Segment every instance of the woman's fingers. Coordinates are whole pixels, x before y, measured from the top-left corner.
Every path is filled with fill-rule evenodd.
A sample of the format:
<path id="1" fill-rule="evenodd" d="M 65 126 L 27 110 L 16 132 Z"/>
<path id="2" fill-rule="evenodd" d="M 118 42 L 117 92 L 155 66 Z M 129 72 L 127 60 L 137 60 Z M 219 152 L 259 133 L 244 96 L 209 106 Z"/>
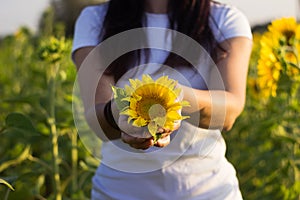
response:
<path id="1" fill-rule="evenodd" d="M 139 149 L 145 150 L 151 147 L 152 146 L 154 146 L 154 142 L 153 139 L 147 139 L 145 142 L 141 143 L 129 144 L 130 146 L 134 148 Z"/>
<path id="2" fill-rule="evenodd" d="M 150 134 L 144 127 L 143 131 L 141 128 L 133 127 L 130 133 L 124 133 L 127 131 L 121 133 L 121 138 L 124 143 L 126 143 L 132 147 L 138 149 L 142 149 L 144 150 L 149 148 L 152 146 L 160 147 L 164 147 L 168 145 L 170 142 L 170 135 L 173 131 L 169 129 L 162 128 L 158 128 L 157 133 L 160 134 L 160 139 L 154 143 L 153 136 L 152 138 Z M 174 130 L 177 130 L 180 126 L 180 121 L 177 121 L 179 122 L 174 124 Z"/>
<path id="3" fill-rule="evenodd" d="M 173 131 L 176 130 L 178 130 L 180 128 L 181 124 L 181 120 L 177 120 L 174 124 Z"/>
<path id="4" fill-rule="evenodd" d="M 142 143 L 146 141 L 148 139 L 144 138 L 140 138 L 132 136 L 126 133 L 122 132 L 121 139 L 122 137 L 123 142 L 131 144 L 140 143 Z"/>
<path id="5" fill-rule="evenodd" d="M 170 135 L 167 136 L 162 138 L 161 138 L 153 145 L 159 147 L 164 147 L 168 145 L 170 142 Z"/>
<path id="6" fill-rule="evenodd" d="M 123 132 L 122 131 L 121 137 L 123 142 L 127 143 L 128 144 L 132 147 L 137 149 L 141 149 L 145 150 L 154 145 L 154 143 L 153 138 L 142 138 L 134 137 L 130 135 Z"/>

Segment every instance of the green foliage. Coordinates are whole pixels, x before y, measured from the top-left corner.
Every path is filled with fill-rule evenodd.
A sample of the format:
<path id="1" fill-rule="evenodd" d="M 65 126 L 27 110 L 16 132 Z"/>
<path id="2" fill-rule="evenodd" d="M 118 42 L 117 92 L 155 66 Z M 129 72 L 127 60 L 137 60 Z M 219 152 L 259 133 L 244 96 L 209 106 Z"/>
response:
<path id="1" fill-rule="evenodd" d="M 300 96 L 300 92 L 299 88 L 300 82 L 294 79 L 282 75 L 278 84 L 277 96 L 267 99 L 261 98 L 260 91 L 256 83 L 257 77 L 257 70 L 256 68 L 260 50 L 260 45 L 259 41 L 260 35 L 255 33 L 255 37 L 249 72 L 249 81 L 247 89 L 247 103 L 244 111 L 235 124 L 234 128 L 229 133 L 224 135 L 228 145 L 228 158 L 236 166 L 242 192 L 245 199 L 261 199 L 296 200 L 300 199 L 300 191 L 299 187 L 300 175 L 300 106 L 299 102 Z"/>
<path id="2" fill-rule="evenodd" d="M 38 53 L 39 58 L 43 61 L 47 62 L 50 64 L 52 64 L 56 63 L 62 59 L 68 47 L 66 42 L 64 38 L 58 39 L 52 36 L 48 37 L 50 38 L 46 38 L 46 40 L 42 40 L 40 46 Z"/>
<path id="3" fill-rule="evenodd" d="M 3 39 L 0 44 L 0 97 L 1 110 L 0 117 L 0 134 L 1 138 L 0 155 L 0 199 L 59 199 L 57 194 L 62 193 L 62 199 L 89 199 L 91 186 L 91 178 L 99 161 L 89 154 L 79 139 L 73 120 L 72 109 L 72 96 L 73 86 L 76 74 L 75 68 L 70 60 L 71 40 L 66 38 L 49 36 L 34 36 L 27 28 L 21 28 L 18 32 Z M 59 183 L 55 177 L 55 172 L 59 177 Z M 56 147 L 57 154 L 52 153 Z M 59 186 L 59 191 L 57 191 L 57 182 Z M 55 134 L 57 140 L 53 139 Z"/>

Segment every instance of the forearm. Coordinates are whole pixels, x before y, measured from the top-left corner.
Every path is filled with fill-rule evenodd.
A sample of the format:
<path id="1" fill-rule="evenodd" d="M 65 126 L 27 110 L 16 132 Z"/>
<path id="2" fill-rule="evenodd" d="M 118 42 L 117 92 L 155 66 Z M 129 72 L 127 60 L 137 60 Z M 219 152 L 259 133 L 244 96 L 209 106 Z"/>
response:
<path id="1" fill-rule="evenodd" d="M 206 128 L 226 130 L 230 130 L 233 124 L 242 111 L 244 106 L 244 98 L 235 95 L 227 91 L 215 90 L 200 90 L 182 86 L 184 94 L 184 100 L 189 101 L 191 106 L 183 109 L 183 112 L 185 112 L 192 116 L 190 121 L 194 124 L 202 128 Z"/>
<path id="2" fill-rule="evenodd" d="M 191 107 L 183 110 L 192 114 L 191 120 L 203 128 L 216 128 L 224 130 L 230 130 L 233 124 L 244 108 L 246 91 L 246 84 L 248 65 L 252 47 L 252 41 L 244 37 L 236 37 L 224 41 L 218 45 L 222 48 L 217 49 L 217 55 L 219 55 L 216 60 L 216 68 L 212 68 L 208 83 L 207 82 L 209 90 L 199 90 L 187 87 L 183 87 L 184 99 L 191 102 Z M 194 116 L 198 117 L 200 113 L 200 117 L 194 119 Z M 227 53 L 223 56 L 225 51 Z"/>
<path id="3" fill-rule="evenodd" d="M 118 139 L 121 137 L 121 131 L 115 128 L 110 124 L 105 116 L 104 111 L 104 110 L 106 103 L 99 103 L 95 105 L 95 108 L 93 108 L 89 109 L 86 113 L 86 118 L 88 123 L 90 127 L 97 135 L 102 141 L 107 141 L 111 140 Z"/>

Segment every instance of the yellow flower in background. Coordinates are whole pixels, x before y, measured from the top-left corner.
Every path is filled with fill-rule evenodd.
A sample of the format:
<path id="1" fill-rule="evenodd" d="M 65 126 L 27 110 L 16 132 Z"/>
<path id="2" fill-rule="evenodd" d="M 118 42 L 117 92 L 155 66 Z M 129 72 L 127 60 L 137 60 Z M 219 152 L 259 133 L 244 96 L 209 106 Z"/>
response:
<path id="1" fill-rule="evenodd" d="M 271 33 L 266 33 L 261 39 L 261 43 L 260 58 L 258 62 L 257 71 L 258 77 L 257 82 L 263 96 L 267 97 L 271 95 L 276 97 L 277 84 L 280 75 L 281 67 L 280 63 L 275 54 L 273 50 L 274 47 L 279 47 L 279 45 L 278 40 L 274 40 Z"/>
<path id="2" fill-rule="evenodd" d="M 280 48 L 280 42 L 278 37 L 275 36 L 277 35 L 272 32 L 265 32 L 261 38 L 260 42 L 262 50 L 263 52 L 264 50 L 265 49 L 269 49 L 273 51 L 274 50 Z"/>
<path id="3" fill-rule="evenodd" d="M 279 62 L 272 62 L 266 58 L 267 59 L 260 59 L 258 63 L 258 80 L 257 78 L 259 88 L 261 89 L 261 92 L 264 97 L 267 97 L 271 95 L 274 97 L 276 96 L 277 84 L 279 80 L 280 74 L 281 66 Z"/>
<path id="4" fill-rule="evenodd" d="M 295 39 L 297 29 L 298 25 L 296 19 L 293 17 L 289 17 L 287 18 L 283 18 L 275 20 L 274 20 L 268 28 L 269 32 L 273 33 L 273 37 L 277 37 L 282 40 L 284 40 L 281 42 L 286 42 L 288 46 L 289 45 L 292 45 L 293 41 L 291 40 Z"/>
<path id="5" fill-rule="evenodd" d="M 292 32 L 296 32 L 295 31 L 298 25 L 296 19 L 293 17 L 285 17 L 278 19 L 271 22 L 271 26 L 268 27 L 268 30 L 271 32 L 279 32 L 283 33 L 288 31 Z"/>
<path id="6" fill-rule="evenodd" d="M 300 40 L 300 26 L 299 23 L 296 29 L 296 39 L 299 40 Z M 299 42 L 298 43 L 299 45 Z"/>
<path id="7" fill-rule="evenodd" d="M 287 75 L 291 79 L 295 79 L 295 77 L 299 75 L 299 63 L 300 59 L 299 55 L 300 45 L 300 25 L 297 23 L 295 18 L 282 18 L 274 21 L 268 27 L 268 31 L 263 34 L 260 41 L 261 48 L 257 68 L 257 76 L 258 74 L 257 82 L 261 92 L 262 96 L 267 97 L 271 96 L 275 97 L 277 94 L 278 84 L 280 79 L 283 74 Z"/>
<path id="8" fill-rule="evenodd" d="M 260 42 L 262 38 L 262 34 L 260 33 L 258 33 L 254 32 L 253 35 L 253 41 L 252 50 L 252 54 L 255 53 L 259 53 L 260 47 L 261 49 L 261 44 Z"/>
<path id="9" fill-rule="evenodd" d="M 119 102 L 123 104 L 119 107 L 120 111 L 120 114 L 127 115 L 128 117 L 128 123 L 132 123 L 133 126 L 140 127 L 147 126 L 149 131 L 154 138 L 159 127 L 161 127 L 172 130 L 174 129 L 174 125 L 178 120 L 182 120 L 187 118 L 187 116 L 181 116 L 181 110 L 183 106 L 187 106 L 190 104 L 185 101 L 180 101 L 179 99 L 181 92 L 181 88 L 176 88 L 177 83 L 174 79 L 170 79 L 166 76 L 161 77 L 155 81 L 148 75 L 143 75 L 142 80 L 136 79 L 129 79 L 130 85 L 125 85 L 124 89 L 113 87 L 114 94 L 114 98 L 117 99 L 116 102 Z M 118 96 L 120 97 L 122 99 L 118 101 Z M 124 95 L 119 95 L 117 95 L 121 93 Z M 126 106 L 126 102 L 128 103 Z"/>

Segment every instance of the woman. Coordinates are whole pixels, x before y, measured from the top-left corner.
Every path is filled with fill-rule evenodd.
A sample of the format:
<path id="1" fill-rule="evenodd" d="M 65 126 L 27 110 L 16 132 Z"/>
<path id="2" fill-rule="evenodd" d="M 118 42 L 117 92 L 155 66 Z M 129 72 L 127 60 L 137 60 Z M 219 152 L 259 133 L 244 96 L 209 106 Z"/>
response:
<path id="1" fill-rule="evenodd" d="M 105 68 L 96 86 L 94 104 L 85 103 L 87 121 L 103 141 L 102 148 L 102 161 L 93 179 L 92 199 L 179 199 L 214 199 L 242 199 L 234 169 L 225 157 L 225 143 L 220 133 L 231 129 L 235 120 L 243 109 L 245 101 L 245 86 L 252 41 L 251 31 L 247 19 L 235 8 L 208 0 L 111 0 L 105 4 L 87 7 L 83 10 L 76 23 L 72 57 L 79 71 L 85 66 L 94 65 L 94 59 L 105 60 L 108 56 L 101 54 L 90 54 L 98 45 L 118 36 L 125 38 L 124 45 L 131 45 L 125 41 L 133 35 L 141 49 L 132 48 L 116 59 Z M 116 106 L 111 102 L 112 96 L 111 85 L 124 85 L 131 78 L 139 77 L 143 74 L 149 74 L 155 76 L 165 74 L 177 79 L 183 92 L 182 99 L 191 102 L 191 107 L 182 110 L 190 116 L 192 120 L 177 123 L 173 131 L 161 128 L 157 131 L 162 134 L 162 138 L 155 142 L 152 137 L 142 137 L 145 130 L 128 124 L 126 118 L 122 115 L 115 120 L 112 114 Z M 83 95 L 84 102 L 91 98 L 85 93 L 90 77 L 80 75 L 79 81 Z M 118 37 L 117 42 L 107 46 L 107 51 L 113 53 L 123 47 Z M 201 63 L 199 66 L 193 66 L 194 54 L 189 60 L 189 52 L 193 52 Z M 208 53 L 205 59 L 201 50 L 197 51 L 194 42 L 203 47 Z M 147 39 L 143 40 L 144 28 L 141 32 L 141 27 L 150 27 L 159 28 L 146 30 Z M 169 47 L 158 49 L 153 44 L 157 42 Z M 94 110 L 97 116 L 96 123 L 89 111 Z M 96 127 L 100 124 L 104 134 L 99 133 Z M 210 62 L 210 55 L 215 63 L 215 68 Z M 147 43 L 146 48 L 141 43 Z M 176 41 L 188 41 L 181 43 Z M 146 63 L 157 63 L 152 65 Z M 139 65 L 138 69 L 133 67 Z"/>

